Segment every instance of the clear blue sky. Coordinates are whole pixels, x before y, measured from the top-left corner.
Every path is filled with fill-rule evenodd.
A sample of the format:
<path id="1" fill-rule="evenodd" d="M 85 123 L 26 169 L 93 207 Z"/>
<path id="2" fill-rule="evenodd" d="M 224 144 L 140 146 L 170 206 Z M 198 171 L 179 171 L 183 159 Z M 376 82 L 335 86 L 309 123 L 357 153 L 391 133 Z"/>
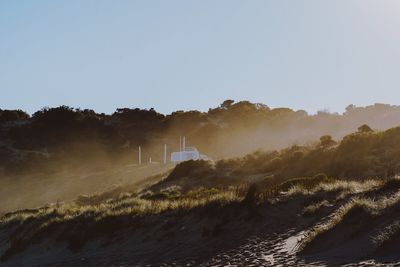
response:
<path id="1" fill-rule="evenodd" d="M 124 1 L 79 0 L 51 1 L 9 1 L 0 1 L 0 108 L 20 108 L 31 113 L 45 106 L 69 105 L 74 107 L 91 108 L 101 112 L 111 113 L 118 107 L 154 108 L 163 113 L 181 109 L 186 110 L 193 109 L 204 110 L 219 105 L 224 99 L 245 100 L 264 103 L 272 107 L 284 106 L 313 112 L 323 109 L 342 112 L 348 104 L 365 105 L 377 102 L 400 104 L 400 1 L 394 0 L 304 0 L 248 1 L 238 0 Z"/>

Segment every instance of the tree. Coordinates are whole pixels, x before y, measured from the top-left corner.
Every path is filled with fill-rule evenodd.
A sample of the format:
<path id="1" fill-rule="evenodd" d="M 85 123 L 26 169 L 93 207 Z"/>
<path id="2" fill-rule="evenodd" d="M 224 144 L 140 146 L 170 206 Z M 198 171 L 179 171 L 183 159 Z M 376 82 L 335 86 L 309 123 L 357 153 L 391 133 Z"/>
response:
<path id="1" fill-rule="evenodd" d="M 234 102 L 234 100 L 228 99 L 230 100 L 226 100 L 221 104 L 221 108 L 228 109 L 231 107 Z"/>
<path id="2" fill-rule="evenodd" d="M 21 110 L 1 110 L 0 108 L 0 124 L 7 122 L 20 121 L 27 120 L 29 119 L 29 115 L 23 111 Z"/>
<path id="3" fill-rule="evenodd" d="M 320 143 L 321 147 L 326 148 L 334 146 L 336 143 L 337 142 L 333 140 L 332 136 L 328 135 L 325 135 L 320 137 Z"/>
<path id="4" fill-rule="evenodd" d="M 363 133 L 368 133 L 373 132 L 373 131 L 370 126 L 366 125 L 368 124 L 364 124 L 358 128 L 358 132 Z"/>

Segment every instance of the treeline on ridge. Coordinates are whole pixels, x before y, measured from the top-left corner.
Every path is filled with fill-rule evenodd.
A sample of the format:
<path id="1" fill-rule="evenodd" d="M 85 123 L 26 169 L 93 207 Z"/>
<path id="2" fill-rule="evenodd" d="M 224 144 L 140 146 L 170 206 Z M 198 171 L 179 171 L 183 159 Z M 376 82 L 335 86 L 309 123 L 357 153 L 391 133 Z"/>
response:
<path id="1" fill-rule="evenodd" d="M 240 156 L 260 148 L 269 151 L 295 144 L 302 144 L 313 141 L 324 135 L 330 135 L 336 140 L 355 130 L 362 124 L 367 124 L 373 129 L 385 129 L 400 125 L 400 107 L 383 104 L 377 104 L 365 107 L 348 106 L 343 114 L 322 111 L 312 116 L 302 110 L 297 111 L 287 108 L 276 108 L 272 109 L 265 105 L 246 101 L 236 102 L 227 99 L 219 107 L 211 109 L 207 112 L 191 111 L 179 111 L 166 115 L 157 112 L 153 109 L 122 108 L 109 115 L 86 109 L 85 110 L 62 106 L 54 108 L 44 108 L 31 116 L 20 110 L 0 110 L 0 173 L 11 173 L 34 169 L 44 169 L 52 171 L 65 167 L 80 166 L 86 163 L 92 163 L 106 167 L 108 164 L 123 164 L 137 162 L 137 146 L 141 144 L 144 159 L 152 157 L 153 161 L 161 160 L 163 152 L 162 147 L 165 142 L 170 151 L 179 149 L 179 136 L 186 135 L 189 145 L 194 145 L 202 152 L 215 159 L 219 158 Z"/>

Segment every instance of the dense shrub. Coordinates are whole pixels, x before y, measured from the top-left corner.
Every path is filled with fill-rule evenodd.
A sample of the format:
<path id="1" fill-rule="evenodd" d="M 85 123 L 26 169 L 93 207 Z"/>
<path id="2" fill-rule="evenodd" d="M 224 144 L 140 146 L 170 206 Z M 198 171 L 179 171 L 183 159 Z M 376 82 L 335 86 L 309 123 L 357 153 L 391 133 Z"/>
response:
<path id="1" fill-rule="evenodd" d="M 193 160 L 189 160 L 178 164 L 166 179 L 169 181 L 175 180 L 184 177 L 189 177 L 194 179 L 199 178 L 213 174 L 214 169 L 212 165 L 209 161 L 199 160 L 197 161 Z"/>

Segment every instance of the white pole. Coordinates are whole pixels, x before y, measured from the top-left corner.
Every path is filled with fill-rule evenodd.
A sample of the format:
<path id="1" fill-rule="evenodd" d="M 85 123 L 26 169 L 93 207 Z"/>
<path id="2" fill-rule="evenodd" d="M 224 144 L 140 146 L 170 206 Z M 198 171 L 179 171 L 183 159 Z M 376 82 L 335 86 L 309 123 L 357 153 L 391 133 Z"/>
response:
<path id="1" fill-rule="evenodd" d="M 168 145 L 164 144 L 164 164 L 168 163 L 167 162 L 167 146 Z"/>
<path id="2" fill-rule="evenodd" d="M 180 151 L 179 156 L 180 154 L 180 161 L 182 161 L 182 136 L 180 136 Z"/>
<path id="3" fill-rule="evenodd" d="M 183 136 L 183 151 L 185 151 L 186 145 L 186 138 L 187 137 Z"/>
<path id="4" fill-rule="evenodd" d="M 141 146 L 139 146 L 138 149 L 138 157 L 139 165 L 141 165 Z"/>

